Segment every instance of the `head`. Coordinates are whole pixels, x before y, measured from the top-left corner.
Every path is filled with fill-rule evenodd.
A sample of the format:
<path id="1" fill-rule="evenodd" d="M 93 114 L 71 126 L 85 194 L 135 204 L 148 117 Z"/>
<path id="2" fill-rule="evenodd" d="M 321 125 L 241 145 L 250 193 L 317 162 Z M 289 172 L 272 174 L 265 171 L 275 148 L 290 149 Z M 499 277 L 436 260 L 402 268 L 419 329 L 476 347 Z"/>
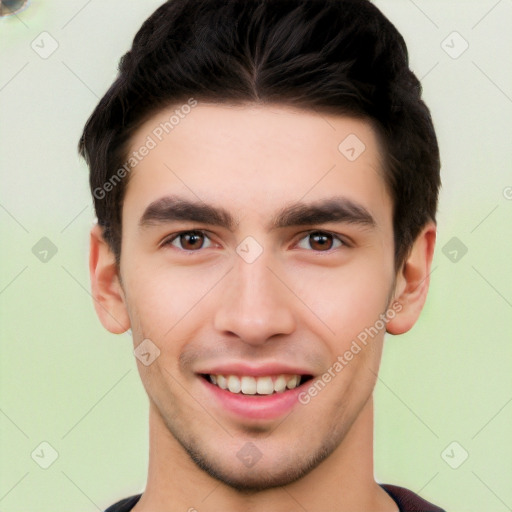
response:
<path id="1" fill-rule="evenodd" d="M 161 6 L 139 29 L 130 51 L 121 58 L 118 78 L 100 101 L 86 125 L 78 148 L 90 166 L 90 183 L 99 224 L 91 234 L 91 273 L 97 312 L 111 333 L 132 329 L 135 347 L 148 338 L 158 357 L 149 365 L 137 364 L 155 414 L 197 465 L 233 487 L 255 489 L 279 485 L 301 477 L 338 449 L 371 396 L 380 359 L 384 332 L 399 334 L 413 327 L 424 303 L 435 236 L 435 219 L 440 182 L 438 145 L 429 111 L 421 97 L 421 85 L 409 68 L 406 44 L 396 29 L 368 0 L 218 1 L 172 0 Z M 278 426 L 276 417 L 248 418 L 211 401 L 205 374 L 226 372 L 241 373 L 269 369 L 273 374 L 300 372 L 311 384 L 329 372 L 329 383 L 316 398 L 293 408 L 289 418 Z M 253 441 L 264 456 L 253 468 L 245 467 L 236 453 Z M 344 364 L 338 358 L 348 351 L 354 355 Z"/>

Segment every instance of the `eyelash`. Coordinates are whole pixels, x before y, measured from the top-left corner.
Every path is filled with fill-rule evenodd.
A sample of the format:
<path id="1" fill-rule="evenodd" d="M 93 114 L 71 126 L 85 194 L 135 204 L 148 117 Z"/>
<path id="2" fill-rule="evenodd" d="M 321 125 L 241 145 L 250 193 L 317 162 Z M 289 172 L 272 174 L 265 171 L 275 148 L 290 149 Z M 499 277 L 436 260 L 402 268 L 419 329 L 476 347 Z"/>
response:
<path id="1" fill-rule="evenodd" d="M 188 230 L 175 233 L 169 237 L 164 240 L 161 245 L 163 247 L 171 245 L 177 239 L 182 235 L 189 234 L 200 234 L 209 239 L 211 239 L 206 232 L 202 230 Z M 305 232 L 303 237 L 298 240 L 298 243 L 313 234 L 318 234 L 331 236 L 342 244 L 341 247 L 350 247 L 350 244 L 338 235 L 334 233 L 328 231 L 316 230 L 312 230 Z M 195 250 L 191 250 L 176 248 L 177 250 L 188 253 L 194 253 L 199 252 L 203 248 Z M 316 251 L 313 249 L 311 249 L 312 252 L 323 253 L 331 253 L 335 248 L 331 248 L 324 251 Z"/>

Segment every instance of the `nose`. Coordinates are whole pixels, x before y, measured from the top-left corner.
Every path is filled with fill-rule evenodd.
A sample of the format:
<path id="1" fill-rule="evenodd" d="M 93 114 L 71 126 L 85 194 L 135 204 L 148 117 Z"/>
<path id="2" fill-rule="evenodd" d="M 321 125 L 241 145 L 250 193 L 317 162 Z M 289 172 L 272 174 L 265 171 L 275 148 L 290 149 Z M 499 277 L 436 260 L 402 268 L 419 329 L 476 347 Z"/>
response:
<path id="1" fill-rule="evenodd" d="M 282 282 L 283 278 L 278 278 L 279 271 L 269 269 L 270 263 L 264 252 L 255 262 L 248 263 L 236 255 L 234 267 L 225 277 L 221 300 L 216 311 L 214 324 L 215 330 L 225 336 L 235 336 L 245 343 L 252 345 L 262 345 L 275 335 L 283 335 L 292 333 L 296 327 L 296 322 L 293 312 L 293 294 Z"/>

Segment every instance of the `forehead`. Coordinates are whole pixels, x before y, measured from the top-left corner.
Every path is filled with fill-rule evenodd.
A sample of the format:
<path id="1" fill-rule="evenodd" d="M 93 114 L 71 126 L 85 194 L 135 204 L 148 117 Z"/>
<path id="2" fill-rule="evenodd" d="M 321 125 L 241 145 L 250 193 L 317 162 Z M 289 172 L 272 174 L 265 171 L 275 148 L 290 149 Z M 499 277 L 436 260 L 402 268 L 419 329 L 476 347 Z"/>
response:
<path id="1" fill-rule="evenodd" d="M 198 103 L 195 107 L 181 110 L 179 105 L 163 110 L 144 123 L 132 138 L 128 157 L 137 155 L 136 164 L 130 173 L 123 208 L 129 216 L 141 215 L 147 205 L 163 196 L 176 194 L 223 207 L 231 211 L 237 218 L 251 212 L 265 224 L 278 207 L 285 203 L 315 201 L 327 196 L 341 195 L 367 208 L 377 219 L 391 215 L 391 201 L 384 182 L 381 150 L 376 134 L 369 122 L 351 117 L 320 114 L 279 105 L 248 105 L 240 106 Z"/>

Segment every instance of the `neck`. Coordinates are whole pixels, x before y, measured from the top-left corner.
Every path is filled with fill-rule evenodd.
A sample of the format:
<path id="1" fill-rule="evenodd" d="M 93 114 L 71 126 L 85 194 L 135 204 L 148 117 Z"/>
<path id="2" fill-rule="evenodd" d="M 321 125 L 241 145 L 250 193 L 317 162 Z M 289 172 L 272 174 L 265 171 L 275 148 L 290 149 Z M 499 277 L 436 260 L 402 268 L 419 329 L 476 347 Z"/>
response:
<path id="1" fill-rule="evenodd" d="M 242 493 L 213 478 L 197 466 L 168 430 L 154 404 L 150 404 L 150 451 L 147 486 L 143 496 L 132 512 L 167 512 L 188 511 L 211 512 L 221 510 L 228 512 L 243 510 L 249 512 L 283 512 L 298 511 L 319 512 L 327 510 L 342 512 L 361 510 L 398 511 L 397 505 L 375 481 L 373 475 L 373 402 L 371 397 L 363 408 L 342 442 L 332 454 L 303 478 L 288 485 L 269 489 L 251 494 Z"/>

